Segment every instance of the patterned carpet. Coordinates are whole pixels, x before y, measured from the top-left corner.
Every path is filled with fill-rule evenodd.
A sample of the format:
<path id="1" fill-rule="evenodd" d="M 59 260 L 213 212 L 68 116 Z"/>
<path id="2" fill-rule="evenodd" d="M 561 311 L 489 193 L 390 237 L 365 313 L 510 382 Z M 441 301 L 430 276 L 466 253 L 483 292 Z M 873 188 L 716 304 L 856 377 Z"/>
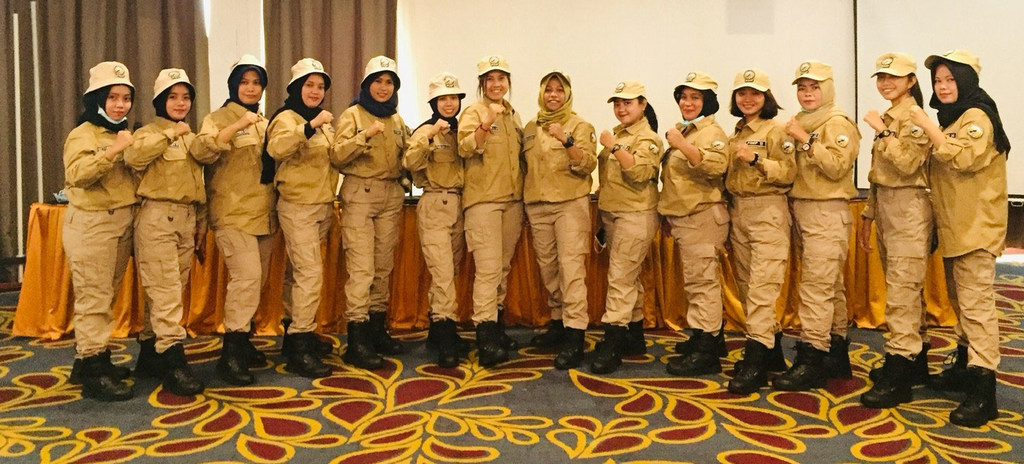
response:
<path id="1" fill-rule="evenodd" d="M 959 399 L 921 388 L 914 391 L 916 400 L 893 410 L 874 410 L 860 407 L 858 397 L 867 387 L 867 371 L 881 359 L 882 335 L 877 331 L 853 330 L 851 350 L 855 373 L 853 380 L 829 382 L 828 388 L 804 393 L 763 391 L 749 396 L 731 395 L 723 389 L 742 350 L 741 334 L 728 334 L 729 355 L 721 375 L 684 379 L 665 375 L 664 365 L 680 335 L 661 331 L 648 337 L 649 355 L 631 358 L 613 376 L 599 377 L 582 370 L 559 371 L 552 368 L 554 353 L 523 348 L 513 360 L 494 369 L 481 369 L 473 358 L 452 370 L 432 365 L 434 354 L 425 350 L 422 333 L 405 335 L 411 353 L 390 359 L 385 369 L 369 373 L 353 369 L 331 356 L 334 376 L 314 381 L 285 374 L 276 337 L 258 338 L 255 344 L 272 355 L 267 366 L 257 371 L 259 385 L 243 388 L 228 386 L 215 378 L 214 369 L 219 352 L 219 338 L 205 337 L 188 341 L 187 354 L 209 386 L 203 396 L 179 397 L 163 392 L 154 380 L 139 381 L 133 401 L 110 404 L 81 398 L 80 388 L 66 383 L 73 354 L 73 341 L 44 342 L 10 336 L 14 308 L 0 308 L 0 462 L 84 463 L 147 462 L 369 463 L 374 462 L 529 462 L 830 463 L 865 462 L 934 463 L 1007 463 L 1024 461 L 1024 278 L 1021 267 L 1001 266 L 997 284 L 1003 355 L 998 389 L 1000 418 L 977 430 L 950 425 L 948 415 Z M 931 369 L 936 373 L 954 347 L 951 329 L 932 330 Z M 131 340 L 115 340 L 112 346 L 115 362 L 133 366 L 137 345 Z M 532 330 L 516 328 L 511 334 L 522 342 L 531 338 Z M 786 337 L 787 354 L 792 360 L 794 337 Z M 587 336 L 591 348 L 601 335 L 594 330 Z"/>

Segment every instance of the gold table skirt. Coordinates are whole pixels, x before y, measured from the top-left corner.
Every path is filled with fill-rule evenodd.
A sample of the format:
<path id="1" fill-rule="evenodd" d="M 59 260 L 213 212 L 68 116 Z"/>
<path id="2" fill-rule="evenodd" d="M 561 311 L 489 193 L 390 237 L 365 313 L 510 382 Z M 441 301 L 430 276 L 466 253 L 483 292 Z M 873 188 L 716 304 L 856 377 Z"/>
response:
<path id="1" fill-rule="evenodd" d="M 72 331 L 73 295 L 61 237 L 66 206 L 33 203 L 30 211 L 25 271 L 13 328 L 14 335 L 52 339 L 63 337 Z M 430 279 L 419 247 L 414 203 L 403 206 L 391 292 L 390 326 L 395 329 L 423 329 L 428 325 L 427 292 Z M 686 304 L 679 259 L 672 239 L 661 230 L 656 236 L 642 270 L 646 327 L 684 328 Z M 865 329 L 884 326 L 885 281 L 878 253 L 868 254 L 856 248 L 855 238 L 864 204 L 863 200 L 850 202 L 854 221 L 845 273 L 848 312 L 852 323 Z M 211 232 L 207 239 L 207 256 L 204 263 L 193 262 L 182 323 L 190 335 L 221 333 L 227 272 Z M 546 297 L 539 275 L 528 229 L 526 225 L 514 257 L 508 283 L 506 323 L 537 327 L 549 320 Z M 347 276 L 341 250 L 340 211 L 337 207 L 325 250 L 325 284 L 317 317 L 319 333 L 343 332 L 345 299 L 343 287 Z M 262 291 L 262 300 L 254 320 L 255 333 L 265 335 L 281 334 L 281 298 L 285 256 L 280 231 L 275 239 L 270 276 Z M 144 300 L 133 262 L 130 263 L 114 306 L 115 324 L 114 337 L 126 337 L 141 330 Z M 957 321 L 946 297 L 941 257 L 933 254 L 927 273 L 925 291 L 930 325 L 951 326 Z M 596 324 L 604 313 L 608 253 L 591 254 L 586 261 L 590 320 Z M 791 249 L 790 266 L 775 312 L 784 328 L 799 328 L 797 282 L 800 268 Z M 745 318 L 738 297 L 731 259 L 727 254 L 722 257 L 725 316 L 729 330 L 742 330 Z M 457 284 L 460 321 L 470 321 L 473 265 L 468 255 L 461 265 Z M 593 216 L 597 226 L 596 202 L 592 202 Z"/>

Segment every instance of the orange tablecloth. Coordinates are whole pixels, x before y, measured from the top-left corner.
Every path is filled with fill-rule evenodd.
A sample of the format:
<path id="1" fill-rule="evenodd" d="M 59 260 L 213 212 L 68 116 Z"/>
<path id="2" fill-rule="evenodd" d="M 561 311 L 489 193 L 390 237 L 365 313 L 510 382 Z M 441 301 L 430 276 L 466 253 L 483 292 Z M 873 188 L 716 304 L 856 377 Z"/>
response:
<path id="1" fill-rule="evenodd" d="M 72 331 L 73 297 L 61 239 L 65 206 L 33 204 L 30 213 L 24 278 L 13 328 L 15 335 L 56 339 Z M 421 255 L 416 228 L 415 204 L 404 205 L 392 284 L 391 326 L 397 329 L 420 329 L 427 326 L 427 290 L 430 278 Z M 686 299 L 683 291 L 680 266 L 673 241 L 658 234 L 643 268 L 647 327 L 684 327 Z M 191 335 L 221 332 L 227 272 L 211 234 L 208 238 L 208 255 L 205 264 L 193 263 L 190 288 L 186 290 L 183 324 Z M 873 329 L 884 324 L 885 285 L 878 253 L 868 254 L 857 249 L 851 236 L 850 255 L 845 271 L 849 314 L 854 324 Z M 527 226 L 515 254 L 509 281 L 506 323 L 542 326 L 549 316 Z M 345 266 L 341 256 L 340 235 L 337 223 L 341 213 L 337 209 L 326 247 L 325 285 L 317 319 L 321 333 L 343 331 Z M 262 301 L 254 322 L 258 334 L 280 334 L 281 294 L 284 266 L 283 240 L 278 236 L 274 251 L 271 276 L 263 290 Z M 114 308 L 116 321 L 115 337 L 123 337 L 142 329 L 142 292 L 131 262 Z M 933 256 L 929 267 L 925 292 L 932 325 L 952 325 L 956 319 L 946 299 L 940 257 Z M 591 319 L 596 325 L 603 312 L 608 254 L 589 257 L 587 283 Z M 784 327 L 798 327 L 796 281 L 799 265 L 791 256 L 789 273 L 776 311 Z M 730 257 L 722 256 L 726 319 L 731 329 L 741 329 L 744 319 L 738 299 Z M 462 264 L 458 286 L 460 320 L 470 319 L 473 266 L 468 257 Z M 850 203 L 855 219 L 853 231 L 859 230 L 862 200 Z"/>

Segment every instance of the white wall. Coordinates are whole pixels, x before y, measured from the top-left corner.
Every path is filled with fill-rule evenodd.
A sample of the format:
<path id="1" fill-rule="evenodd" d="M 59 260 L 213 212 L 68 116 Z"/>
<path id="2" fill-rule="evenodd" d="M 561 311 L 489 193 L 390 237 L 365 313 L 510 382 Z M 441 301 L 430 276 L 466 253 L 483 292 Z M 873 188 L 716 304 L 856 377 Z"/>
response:
<path id="1" fill-rule="evenodd" d="M 888 0 L 884 1 L 860 1 L 858 9 L 858 64 L 861 70 L 858 82 L 860 86 L 859 106 L 861 113 L 871 109 L 883 111 L 890 105 L 879 96 L 871 76 L 877 56 L 890 51 L 906 52 L 916 59 L 925 101 L 925 110 L 935 119 L 935 111 L 927 106 L 932 93 L 929 70 L 924 66 L 925 57 L 957 48 L 969 50 L 981 59 L 980 85 L 996 101 L 1004 127 L 1013 147 L 1008 162 L 1008 190 L 1011 194 L 1024 195 L 1024 176 L 1014 174 L 1024 172 L 1024 140 L 1018 137 L 1024 133 L 1024 112 L 1019 111 L 1019 104 L 1024 101 L 1024 88 L 1021 84 L 1020 18 L 1024 16 L 1024 2 L 999 0 L 971 0 L 967 3 L 957 0 L 932 0 L 925 2 L 910 0 Z M 870 165 L 870 148 L 861 151 L 865 166 Z M 864 123 L 861 131 L 870 131 Z M 866 185 L 866 168 L 863 173 Z"/>
<path id="2" fill-rule="evenodd" d="M 218 109 L 228 97 L 227 80 L 231 65 L 243 54 L 251 54 L 257 57 L 261 62 L 265 62 L 265 50 L 263 40 L 263 19 L 262 0 L 206 0 L 204 6 L 206 8 L 207 28 L 209 47 L 208 57 L 210 73 L 210 110 Z"/>
<path id="3" fill-rule="evenodd" d="M 574 110 L 601 131 L 617 124 L 607 99 L 619 81 L 630 79 L 644 83 L 661 123 L 660 132 L 681 117 L 671 93 L 689 71 L 699 70 L 709 73 L 719 84 L 719 122 L 730 134 L 737 119 L 727 114 L 734 74 L 749 67 L 763 68 L 772 79 L 774 93 L 784 109 L 777 120 L 786 122 L 799 108 L 791 82 L 798 64 L 811 58 L 834 65 L 839 106 L 852 112 L 854 107 L 853 5 L 847 0 L 648 0 L 641 1 L 591 0 L 484 2 L 469 0 L 399 0 L 398 64 L 404 85 L 400 93 L 400 112 L 412 127 L 430 115 L 426 100 L 426 84 L 431 76 L 443 70 L 454 72 L 470 95 L 466 102 L 476 100 L 475 62 L 484 55 L 504 54 L 512 69 L 512 105 L 521 113 L 524 123 L 536 115 L 539 79 L 553 68 L 568 72 L 573 81 Z"/>

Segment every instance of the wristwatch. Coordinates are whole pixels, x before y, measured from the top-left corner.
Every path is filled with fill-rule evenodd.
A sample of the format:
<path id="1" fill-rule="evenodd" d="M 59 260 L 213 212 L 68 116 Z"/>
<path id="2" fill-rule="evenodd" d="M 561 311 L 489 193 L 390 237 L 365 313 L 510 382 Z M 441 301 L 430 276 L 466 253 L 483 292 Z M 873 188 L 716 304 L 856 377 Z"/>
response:
<path id="1" fill-rule="evenodd" d="M 566 140 L 562 145 L 565 148 L 569 148 L 573 146 L 574 146 L 575 142 L 574 136 L 570 135 L 569 135 Z"/>
<path id="2" fill-rule="evenodd" d="M 810 139 L 805 143 L 804 143 L 800 146 L 800 150 L 805 151 L 805 152 L 810 151 L 811 146 L 814 141 L 813 137 Z"/>
<path id="3" fill-rule="evenodd" d="M 878 133 L 874 139 L 879 140 L 886 137 L 894 135 L 895 133 L 894 131 L 887 129 Z"/>
<path id="4" fill-rule="evenodd" d="M 758 153 L 754 153 L 754 158 L 749 162 L 749 166 L 756 166 L 759 160 L 759 155 Z"/>
<path id="5" fill-rule="evenodd" d="M 613 154 L 622 149 L 622 145 L 620 144 L 616 144 L 612 147 L 611 152 Z"/>

